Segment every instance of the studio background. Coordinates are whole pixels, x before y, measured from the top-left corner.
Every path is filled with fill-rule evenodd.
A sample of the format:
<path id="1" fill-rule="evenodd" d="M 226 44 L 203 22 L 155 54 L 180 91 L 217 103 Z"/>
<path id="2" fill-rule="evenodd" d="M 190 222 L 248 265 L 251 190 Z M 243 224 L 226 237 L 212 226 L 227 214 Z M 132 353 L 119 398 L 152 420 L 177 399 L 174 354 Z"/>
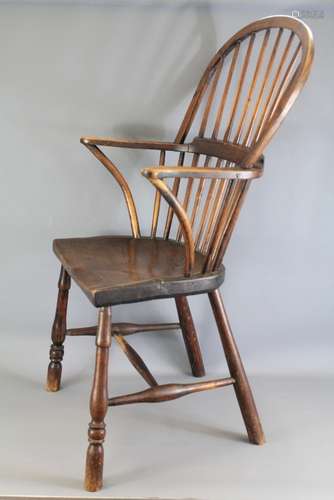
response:
<path id="1" fill-rule="evenodd" d="M 333 495 L 333 321 L 334 299 L 333 245 L 334 173 L 332 162 L 334 2 L 242 1 L 103 1 L 0 1 L 0 95 L 1 179 L 0 310 L 1 352 L 0 375 L 1 413 L 0 494 L 80 496 L 84 493 L 82 482 L 89 410 L 88 405 L 95 355 L 94 338 L 68 338 L 65 343 L 63 390 L 54 395 L 44 391 L 51 329 L 55 308 L 60 264 L 52 252 L 53 238 L 130 233 L 128 216 L 121 191 L 109 173 L 79 142 L 80 136 L 87 135 L 173 140 L 196 86 L 211 57 L 232 34 L 250 22 L 268 15 L 303 12 L 315 38 L 315 59 L 307 84 L 265 153 L 264 177 L 253 182 L 226 254 L 226 280 L 221 289 L 240 351 L 252 384 L 268 442 L 264 447 L 247 446 L 240 413 L 232 390 L 210 392 L 161 405 L 135 405 L 114 410 L 107 417 L 105 485 L 102 495 L 189 498 L 212 500 L 330 500 Z M 190 368 L 180 332 L 139 334 L 130 339 L 159 381 L 190 381 Z M 158 163 L 158 153 L 110 148 L 107 153 L 124 174 L 135 194 L 143 235 L 149 231 L 155 189 L 139 174 L 142 167 Z M 189 299 L 200 341 L 208 377 L 228 373 L 207 297 L 195 296 Z M 173 299 L 113 307 L 113 321 L 153 322 L 176 321 L 177 315 Z M 116 345 L 112 345 L 110 367 L 110 395 L 141 390 L 145 387 Z M 73 282 L 70 294 L 68 328 L 96 324 L 97 312 Z"/>

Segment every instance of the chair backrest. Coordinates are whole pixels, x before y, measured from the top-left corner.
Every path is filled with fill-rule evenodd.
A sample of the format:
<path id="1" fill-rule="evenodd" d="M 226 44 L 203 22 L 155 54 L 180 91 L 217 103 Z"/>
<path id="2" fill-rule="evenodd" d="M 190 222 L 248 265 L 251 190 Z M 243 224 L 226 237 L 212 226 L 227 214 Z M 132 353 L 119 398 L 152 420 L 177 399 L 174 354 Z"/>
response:
<path id="1" fill-rule="evenodd" d="M 258 160 L 292 105 L 308 77 L 313 57 L 313 44 L 312 33 L 302 21 L 288 16 L 271 16 L 249 24 L 229 39 L 214 56 L 204 73 L 195 92 L 176 137 L 176 143 L 190 142 L 189 153 L 180 153 L 178 158 L 172 162 L 161 152 L 160 165 L 167 164 L 224 168 L 234 166 L 251 167 Z M 195 249 L 207 255 L 205 271 L 213 270 L 220 265 L 249 183 L 244 180 L 184 179 L 176 178 L 171 189 L 183 204 L 192 225 Z M 170 208 L 164 216 L 160 208 L 160 194 L 155 198 L 151 235 L 156 236 L 160 233 L 166 238 L 182 239 L 182 232 Z"/>

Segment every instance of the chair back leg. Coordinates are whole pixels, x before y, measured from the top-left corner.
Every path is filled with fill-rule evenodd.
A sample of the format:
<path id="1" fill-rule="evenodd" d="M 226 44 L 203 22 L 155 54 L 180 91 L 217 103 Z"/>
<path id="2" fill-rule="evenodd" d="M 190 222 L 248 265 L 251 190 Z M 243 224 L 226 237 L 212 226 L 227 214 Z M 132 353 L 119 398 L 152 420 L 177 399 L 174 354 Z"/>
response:
<path id="1" fill-rule="evenodd" d="M 86 457 L 85 487 L 87 491 L 94 492 L 100 490 L 103 485 L 103 471 L 104 455 L 103 444 L 106 434 L 104 421 L 108 407 L 108 370 L 109 350 L 111 343 L 112 332 L 111 323 L 111 307 L 102 307 L 99 311 L 99 316 L 98 327 L 96 337 L 96 360 L 93 384 L 91 392 L 90 405 L 91 420 L 88 431 L 89 444 Z"/>
<path id="2" fill-rule="evenodd" d="M 261 445 L 265 442 L 265 438 L 250 386 L 242 363 L 238 349 L 232 333 L 231 329 L 223 303 L 219 290 L 218 289 L 208 294 L 219 332 L 231 376 L 235 379 L 234 387 L 240 408 L 247 431 L 250 443 Z"/>
<path id="3" fill-rule="evenodd" d="M 176 296 L 175 299 L 180 324 L 185 345 L 191 367 L 192 373 L 195 377 L 201 377 L 205 375 L 205 370 L 200 347 L 194 324 L 188 301 L 186 296 Z"/>
<path id="4" fill-rule="evenodd" d="M 61 269 L 58 284 L 58 294 L 55 318 L 53 324 L 51 336 L 52 340 L 52 344 L 50 348 L 50 362 L 48 366 L 46 388 L 48 391 L 55 392 L 59 390 L 61 381 L 62 365 L 64 350 L 63 344 L 66 336 L 66 324 L 67 308 L 69 291 L 71 284 L 71 279 L 69 275 L 62 266 Z"/>

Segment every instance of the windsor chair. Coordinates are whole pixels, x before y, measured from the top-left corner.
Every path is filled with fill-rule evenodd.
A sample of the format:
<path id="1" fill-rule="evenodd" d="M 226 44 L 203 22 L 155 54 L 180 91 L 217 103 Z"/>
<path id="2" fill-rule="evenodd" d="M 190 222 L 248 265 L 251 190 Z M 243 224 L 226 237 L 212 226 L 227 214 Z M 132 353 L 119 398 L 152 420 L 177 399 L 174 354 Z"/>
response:
<path id="1" fill-rule="evenodd" d="M 47 379 L 47 390 L 56 392 L 60 387 L 65 336 L 93 335 L 96 339 L 96 362 L 90 402 L 89 442 L 86 460 L 85 486 L 88 491 L 96 491 L 103 486 L 103 444 L 105 436 L 105 418 L 108 407 L 136 403 L 167 401 L 200 391 L 233 385 L 250 442 L 256 444 L 264 444 L 264 435 L 252 394 L 230 326 L 219 290 L 224 278 L 223 258 L 251 180 L 261 177 L 263 170 L 263 151 L 292 105 L 308 77 L 313 57 L 313 43 L 311 31 L 303 22 L 288 16 L 274 16 L 261 19 L 248 25 L 229 39 L 215 55 L 204 72 L 183 120 L 174 142 L 117 139 L 106 137 L 82 137 L 81 142 L 98 159 L 117 181 L 124 195 L 130 219 L 132 235 L 58 239 L 54 241 L 53 248 L 61 263 L 56 312 L 52 330 L 52 341 Z M 142 359 L 124 337 L 140 331 L 181 329 L 194 377 L 202 377 L 205 373 L 200 347 L 187 299 L 187 295 L 208 293 L 230 372 L 229 377 L 190 384 L 158 384 Z M 151 233 L 148 238 L 141 235 L 135 203 L 125 178 L 100 147 L 138 148 L 160 151 L 158 165 L 143 169 L 142 173 L 155 188 Z M 167 298 L 175 298 L 179 323 L 149 324 L 111 323 L 111 307 L 120 304 Z M 132 394 L 109 397 L 107 386 L 109 349 L 113 338 L 148 385 L 148 389 Z M 93 327 L 67 329 L 66 314 L 71 278 L 75 281 L 98 311 L 98 325 Z"/>

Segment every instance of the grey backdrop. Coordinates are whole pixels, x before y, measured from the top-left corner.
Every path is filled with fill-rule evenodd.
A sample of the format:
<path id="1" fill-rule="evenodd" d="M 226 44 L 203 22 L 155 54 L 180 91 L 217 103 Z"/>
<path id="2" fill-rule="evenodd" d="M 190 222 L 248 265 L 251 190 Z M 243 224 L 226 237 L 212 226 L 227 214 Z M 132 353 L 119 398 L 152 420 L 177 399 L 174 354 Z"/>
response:
<path id="1" fill-rule="evenodd" d="M 126 1 L 120 2 L 13 2 L 0 4 L 0 24 L 1 238 L 1 343 L 17 351 L 21 360 L 38 362 L 41 370 L 46 368 L 50 329 L 54 313 L 59 265 L 51 250 L 52 238 L 128 232 L 129 225 L 121 194 L 111 177 L 78 141 L 83 134 L 173 139 L 195 86 L 209 59 L 228 37 L 248 22 L 267 15 L 286 14 L 301 7 L 323 9 L 324 17 L 306 20 L 314 32 L 316 51 L 314 67 L 306 87 L 267 151 L 265 176 L 252 187 L 226 257 L 227 277 L 223 291 L 232 324 L 248 369 L 252 373 L 279 373 L 333 372 L 333 201 L 334 171 L 331 163 L 333 139 L 333 55 L 334 28 L 332 3 L 256 2 Z M 156 157 L 150 153 L 114 149 L 110 154 L 128 178 L 137 198 L 143 227 L 148 228 L 153 189 L 140 175 L 140 167 L 156 162 Z M 162 337 L 136 337 L 134 343 L 157 370 L 183 370 L 187 365 L 181 337 L 176 333 Z M 208 302 L 205 297 L 190 298 L 206 362 L 213 372 L 219 370 L 222 355 Z M 176 320 L 174 302 L 167 300 L 114 308 L 114 320 Z M 69 325 L 95 324 L 96 312 L 74 284 L 71 295 Z M 87 340 L 69 340 L 67 362 L 71 366 L 84 364 Z M 28 339 L 33 339 L 38 359 L 27 349 Z M 127 363 L 117 357 L 117 370 L 129 370 Z"/>

